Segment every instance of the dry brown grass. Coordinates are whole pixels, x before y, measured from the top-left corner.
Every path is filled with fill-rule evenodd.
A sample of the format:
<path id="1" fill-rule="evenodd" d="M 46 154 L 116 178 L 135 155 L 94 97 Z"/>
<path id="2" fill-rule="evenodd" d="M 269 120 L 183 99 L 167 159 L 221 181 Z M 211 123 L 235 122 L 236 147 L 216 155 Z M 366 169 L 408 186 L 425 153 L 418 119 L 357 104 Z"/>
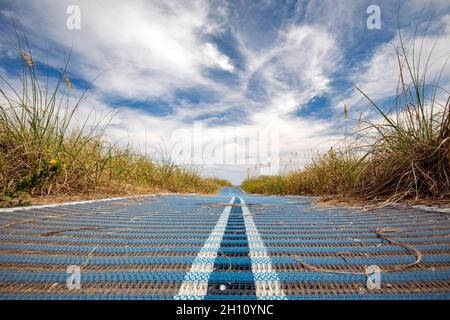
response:
<path id="1" fill-rule="evenodd" d="M 433 62 L 431 53 L 426 57 L 421 57 L 423 42 L 418 50 L 412 45 L 412 59 L 400 36 L 400 43 L 396 53 L 399 71 L 399 81 L 397 99 L 397 104 L 388 112 L 373 101 L 360 89 L 356 87 L 368 100 L 383 121 L 375 122 L 367 119 L 362 122 L 363 127 L 348 139 L 355 139 L 349 143 L 346 139 L 344 146 L 332 149 L 326 153 L 316 155 L 304 169 L 277 177 L 262 177 L 245 181 L 242 185 L 244 191 L 252 193 L 314 195 L 333 195 L 365 202 L 415 202 L 426 201 L 446 203 L 450 197 L 450 92 L 440 86 L 439 82 L 448 61 L 440 57 Z M 427 73 L 429 65 L 442 64 L 441 71 L 433 75 Z"/>

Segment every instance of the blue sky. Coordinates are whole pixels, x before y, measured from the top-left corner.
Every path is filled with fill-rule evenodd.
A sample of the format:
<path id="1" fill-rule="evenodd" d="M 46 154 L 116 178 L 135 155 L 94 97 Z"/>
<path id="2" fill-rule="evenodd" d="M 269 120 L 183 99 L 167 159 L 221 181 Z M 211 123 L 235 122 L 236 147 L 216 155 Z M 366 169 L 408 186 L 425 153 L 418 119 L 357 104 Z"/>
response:
<path id="1" fill-rule="evenodd" d="M 85 117 L 93 111 L 92 121 L 103 118 L 113 110 L 120 109 L 107 133 L 111 140 L 122 138 L 144 151 L 157 153 L 159 149 L 172 150 L 180 137 L 192 134 L 195 121 L 202 121 L 202 140 L 205 145 L 222 146 L 226 152 L 246 153 L 236 141 L 223 143 L 224 132 L 238 135 L 254 135 L 269 130 L 279 137 L 277 148 L 281 159 L 286 161 L 294 151 L 299 154 L 296 165 L 302 166 L 314 150 L 325 150 L 341 138 L 347 125 L 343 117 L 343 106 L 348 104 L 351 119 L 358 118 L 361 112 L 370 118 L 372 113 L 369 105 L 353 87 L 355 83 L 386 108 L 391 108 L 397 81 L 394 46 L 398 43 L 397 26 L 401 29 L 407 45 L 412 44 L 415 28 L 422 32 L 428 27 L 424 40 L 426 52 L 437 39 L 438 44 L 433 53 L 436 58 L 450 54 L 450 2 L 443 0 L 419 1 L 337 1 L 125 1 L 70 1 L 26 0 L 8 1 L 0 0 L 2 36 L 13 37 L 11 30 L 12 21 L 19 20 L 26 33 L 37 68 L 42 72 L 50 71 L 55 76 L 72 49 L 69 72 L 74 88 L 71 94 L 75 96 L 99 75 L 83 104 L 79 118 Z M 205 174 L 226 177 L 239 184 L 253 163 L 202 163 L 199 167 Z M 0 45 L 0 73 L 9 80 L 18 81 L 19 59 L 3 40 Z M 369 15 L 366 11 L 369 5 L 379 5 L 381 12 L 381 30 L 369 30 L 365 24 Z M 81 15 L 80 29 L 70 30 L 65 26 L 69 15 L 66 11 L 69 5 L 78 5 Z M 449 75 L 445 72 L 441 84 L 448 89 Z"/>

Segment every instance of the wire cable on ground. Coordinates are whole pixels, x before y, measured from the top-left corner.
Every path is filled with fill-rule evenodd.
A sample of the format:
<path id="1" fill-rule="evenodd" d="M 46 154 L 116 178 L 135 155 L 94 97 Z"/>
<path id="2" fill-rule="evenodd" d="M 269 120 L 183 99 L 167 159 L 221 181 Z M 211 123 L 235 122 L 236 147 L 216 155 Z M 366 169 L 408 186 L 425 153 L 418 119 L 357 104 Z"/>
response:
<path id="1" fill-rule="evenodd" d="M 396 241 L 383 234 L 388 233 L 398 233 L 409 232 L 409 230 L 404 230 L 384 227 L 382 228 L 375 228 L 374 232 L 375 232 L 380 239 L 388 241 L 390 244 L 395 245 L 402 247 L 415 254 L 416 258 L 414 262 L 409 264 L 390 267 L 380 267 L 380 271 L 383 272 L 401 271 L 412 267 L 420 263 L 422 259 L 422 254 L 419 250 L 412 246 L 408 244 Z M 328 273 L 342 274 L 357 275 L 367 275 L 367 272 L 355 272 L 335 270 L 317 266 L 311 265 L 305 262 L 298 256 L 292 257 L 301 265 L 306 269 L 317 272 Z"/>

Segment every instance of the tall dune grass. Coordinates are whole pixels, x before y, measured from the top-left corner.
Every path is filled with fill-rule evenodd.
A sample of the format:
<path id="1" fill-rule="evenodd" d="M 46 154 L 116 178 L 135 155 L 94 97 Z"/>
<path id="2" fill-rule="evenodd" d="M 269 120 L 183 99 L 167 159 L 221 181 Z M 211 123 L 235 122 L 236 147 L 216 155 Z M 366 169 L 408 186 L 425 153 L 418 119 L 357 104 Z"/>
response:
<path id="1" fill-rule="evenodd" d="M 22 64 L 22 73 L 19 81 L 13 83 L 1 76 L 0 81 L 0 205 L 18 204 L 31 196 L 85 194 L 91 193 L 118 194 L 154 191 L 197 192 L 211 193 L 230 183 L 219 179 L 202 178 L 195 168 L 187 166 L 179 166 L 169 161 L 164 163 L 153 160 L 148 156 L 135 151 L 132 147 L 120 148 L 106 141 L 104 133 L 109 121 L 89 126 L 87 122 L 77 123 L 75 116 L 79 109 L 81 101 L 89 88 L 85 90 L 74 104 L 70 105 L 69 94 L 72 85 L 67 76 L 67 63 L 61 72 L 59 77 L 53 85 L 48 77 L 41 79 L 29 48 L 23 48 L 20 41 L 15 51 Z"/>
<path id="2" fill-rule="evenodd" d="M 369 151 L 370 157 L 355 188 L 358 194 L 367 197 L 382 196 L 394 201 L 405 198 L 450 197 L 450 95 L 448 91 L 440 87 L 440 79 L 445 70 L 449 56 L 431 62 L 432 49 L 425 61 L 421 55 L 423 42 L 420 46 L 418 56 L 415 56 L 415 42 L 412 49 L 412 58 L 408 58 L 408 54 L 400 34 L 400 46 L 396 53 L 399 71 L 399 85 L 397 102 L 393 114 L 387 114 L 359 88 L 358 89 L 370 102 L 384 120 L 381 124 L 368 121 L 367 130 L 376 131 Z M 428 81 L 427 74 L 430 65 L 442 61 L 442 69 L 435 75 L 433 80 Z M 444 95 L 443 103 L 440 103 L 439 95 Z"/>
<path id="3" fill-rule="evenodd" d="M 445 71 L 448 56 L 432 61 L 432 49 L 427 57 L 423 57 L 423 40 L 418 48 L 414 37 L 411 57 L 400 34 L 400 43 L 396 53 L 399 71 L 399 81 L 396 104 L 391 112 L 386 112 L 361 89 L 356 87 L 369 102 L 383 120 L 377 122 L 368 120 L 364 121 L 365 126 L 355 134 L 350 147 L 346 145 L 315 156 L 304 169 L 279 177 L 262 177 L 245 181 L 242 186 L 245 191 L 259 193 L 331 195 L 341 195 L 365 199 L 383 199 L 387 202 L 409 199 L 450 199 L 450 92 L 440 86 L 440 80 Z M 430 82 L 428 73 L 431 65 L 440 63 L 442 67 Z M 277 188 L 270 188 L 276 180 Z M 361 140 L 365 141 L 364 145 L 360 145 Z"/>
<path id="4" fill-rule="evenodd" d="M 308 164 L 301 170 L 299 170 L 279 176 L 264 176 L 248 179 L 243 182 L 241 186 L 243 190 L 250 193 L 267 194 L 313 195 L 323 195 L 340 194 L 344 195 L 352 193 L 356 181 L 362 169 L 360 157 L 355 150 L 350 148 L 346 149 L 339 149 L 331 148 L 327 153 L 316 153 Z"/>

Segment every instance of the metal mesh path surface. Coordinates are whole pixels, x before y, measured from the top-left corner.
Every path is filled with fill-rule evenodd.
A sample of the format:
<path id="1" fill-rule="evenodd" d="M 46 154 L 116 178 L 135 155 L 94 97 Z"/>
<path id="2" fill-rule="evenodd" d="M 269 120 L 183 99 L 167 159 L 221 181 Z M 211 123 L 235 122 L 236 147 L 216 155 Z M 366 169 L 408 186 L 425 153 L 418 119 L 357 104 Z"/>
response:
<path id="1" fill-rule="evenodd" d="M 314 207 L 310 197 L 288 197 L 247 195 L 234 188 L 226 188 L 217 196 L 177 195 L 140 197 L 64 205 L 4 210 L 0 212 L 0 299 L 450 299 L 450 214 L 443 212 L 426 211 L 416 208 L 402 208 L 390 207 L 365 211 L 354 209 Z M 67 285 L 68 267 L 74 265 L 80 268 L 80 287 L 69 289 Z M 366 270 L 370 265 L 376 265 L 381 271 L 378 286 L 368 287 Z"/>

